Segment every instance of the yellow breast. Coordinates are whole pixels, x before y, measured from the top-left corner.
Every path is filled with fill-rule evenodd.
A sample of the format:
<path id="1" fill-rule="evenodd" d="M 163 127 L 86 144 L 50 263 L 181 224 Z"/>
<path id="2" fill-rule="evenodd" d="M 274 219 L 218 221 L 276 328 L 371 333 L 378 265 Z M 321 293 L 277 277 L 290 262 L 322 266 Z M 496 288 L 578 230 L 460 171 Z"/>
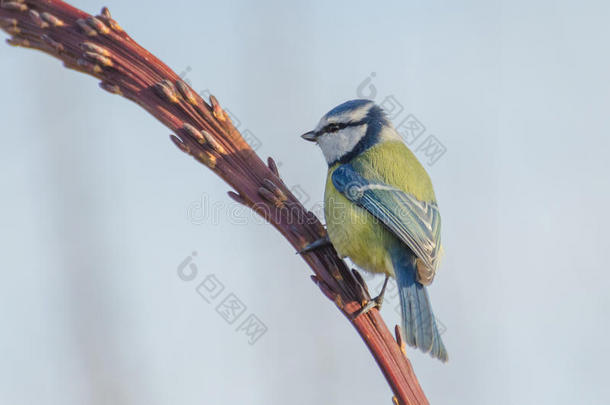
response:
<path id="1" fill-rule="evenodd" d="M 405 247 L 402 243 L 393 235 L 374 217 L 364 209 L 354 204 L 336 190 L 332 182 L 332 174 L 339 164 L 329 169 L 325 192 L 325 215 L 329 237 L 338 253 L 343 257 L 348 257 L 358 266 L 367 271 L 394 275 L 389 252 L 396 247 Z M 401 142 L 384 142 L 367 150 L 351 162 L 352 166 L 358 167 L 362 164 L 372 170 L 389 184 L 412 194 L 424 201 L 435 201 L 434 192 L 428 176 L 424 169 L 409 149 Z"/>
<path id="2" fill-rule="evenodd" d="M 364 209 L 347 200 L 333 185 L 331 179 L 334 168 L 329 171 L 325 193 L 325 215 L 328 234 L 333 245 L 341 257 L 348 257 L 358 266 L 365 270 L 376 273 L 385 273 L 393 276 L 393 269 L 388 251 L 391 246 L 398 241 L 381 223 Z"/>

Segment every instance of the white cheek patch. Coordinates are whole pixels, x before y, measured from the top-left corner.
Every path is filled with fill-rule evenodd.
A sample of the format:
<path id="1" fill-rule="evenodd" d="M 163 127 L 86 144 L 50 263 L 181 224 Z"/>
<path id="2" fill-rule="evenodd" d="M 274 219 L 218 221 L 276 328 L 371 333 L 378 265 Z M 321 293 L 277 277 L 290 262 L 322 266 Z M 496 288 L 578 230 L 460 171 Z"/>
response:
<path id="1" fill-rule="evenodd" d="M 317 140 L 326 160 L 329 164 L 335 161 L 344 155 L 352 151 L 361 139 L 365 136 L 368 126 L 365 124 L 357 126 L 348 127 L 333 133 L 327 133 L 320 136 Z"/>

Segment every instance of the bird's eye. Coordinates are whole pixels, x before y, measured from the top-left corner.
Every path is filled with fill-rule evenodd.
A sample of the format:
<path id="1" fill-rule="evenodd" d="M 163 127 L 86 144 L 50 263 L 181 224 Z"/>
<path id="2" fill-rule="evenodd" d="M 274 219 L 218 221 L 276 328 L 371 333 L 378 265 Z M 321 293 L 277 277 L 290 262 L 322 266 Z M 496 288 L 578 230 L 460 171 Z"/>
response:
<path id="1" fill-rule="evenodd" d="M 345 127 L 345 124 L 331 123 L 326 127 L 326 131 L 324 132 L 335 132 Z"/>

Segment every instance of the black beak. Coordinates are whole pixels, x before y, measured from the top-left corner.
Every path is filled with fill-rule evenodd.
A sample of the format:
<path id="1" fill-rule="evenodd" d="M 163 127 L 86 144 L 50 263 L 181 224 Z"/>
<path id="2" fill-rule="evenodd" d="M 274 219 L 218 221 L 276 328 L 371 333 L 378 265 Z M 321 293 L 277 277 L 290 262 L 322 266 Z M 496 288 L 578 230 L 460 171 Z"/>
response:
<path id="1" fill-rule="evenodd" d="M 300 136 L 305 140 L 311 142 L 315 142 L 317 138 L 318 135 L 313 131 L 310 131 Z"/>

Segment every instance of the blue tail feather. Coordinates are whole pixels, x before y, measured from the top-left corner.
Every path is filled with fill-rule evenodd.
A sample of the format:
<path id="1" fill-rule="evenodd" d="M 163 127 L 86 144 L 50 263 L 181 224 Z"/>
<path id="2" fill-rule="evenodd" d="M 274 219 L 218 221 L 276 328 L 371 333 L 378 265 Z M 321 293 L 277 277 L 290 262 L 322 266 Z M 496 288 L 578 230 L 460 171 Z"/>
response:
<path id="1" fill-rule="evenodd" d="M 432 310 L 426 288 L 416 280 L 416 258 L 411 252 L 400 249 L 393 257 L 395 272 L 401 305 L 403 330 L 406 342 L 411 346 L 416 347 L 446 363 L 448 357 L 447 352 L 441 339 Z"/>

